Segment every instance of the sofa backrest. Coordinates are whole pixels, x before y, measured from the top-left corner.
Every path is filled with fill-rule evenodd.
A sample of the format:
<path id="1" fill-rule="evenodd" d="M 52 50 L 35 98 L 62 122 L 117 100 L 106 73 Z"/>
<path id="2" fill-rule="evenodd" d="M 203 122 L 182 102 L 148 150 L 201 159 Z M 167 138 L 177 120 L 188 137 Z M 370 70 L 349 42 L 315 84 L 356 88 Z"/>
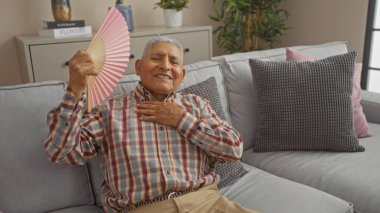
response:
<path id="1" fill-rule="evenodd" d="M 0 210 L 7 212 L 46 212 L 61 209 L 70 206 L 88 205 L 93 203 L 93 198 L 88 174 L 86 166 L 78 166 L 56 165 L 48 161 L 48 157 L 43 148 L 43 142 L 48 133 L 48 129 L 46 121 L 47 114 L 52 108 L 57 106 L 63 96 L 65 86 L 64 82 L 50 81 L 48 82 L 36 83 L 13 86 L 8 86 L 0 87 L 0 193 Z"/>
<path id="2" fill-rule="evenodd" d="M 221 63 L 225 79 L 225 87 L 227 92 L 227 96 L 232 125 L 241 133 L 244 143 L 244 150 L 248 149 L 253 146 L 255 133 L 257 116 L 256 111 L 257 107 L 256 102 L 256 92 L 254 88 L 250 67 L 248 61 L 250 59 L 257 59 L 265 61 L 284 61 L 286 58 L 286 48 L 277 48 L 268 50 L 239 53 L 217 57 L 215 57 L 211 60 L 218 61 Z M 324 58 L 330 56 L 347 52 L 347 43 L 339 41 L 317 45 L 297 46 L 291 47 L 303 53 L 320 58 Z"/>
<path id="3" fill-rule="evenodd" d="M 230 123 L 230 115 L 228 109 L 228 102 L 226 93 L 224 85 L 224 77 L 222 72 L 220 63 L 213 61 L 203 61 L 199 62 L 185 66 L 186 71 L 186 75 L 180 89 L 188 87 L 206 80 L 211 77 L 215 78 L 219 95 L 224 114 Z M 100 167 L 100 161 L 98 157 L 89 162 L 89 168 L 92 181 L 94 188 L 96 201 L 99 207 L 100 204 L 101 192 L 100 187 L 102 183 L 103 177 Z M 128 93 L 133 90 L 139 81 L 139 76 L 132 74 L 132 75 L 124 75 L 115 89 L 112 95 L 119 95 Z"/>
<path id="4" fill-rule="evenodd" d="M 380 102 L 380 93 L 372 92 L 364 90 L 362 90 L 362 95 L 361 104 L 363 108 L 363 110 L 366 116 L 368 122 L 380 124 L 380 106 L 379 108 Z"/>

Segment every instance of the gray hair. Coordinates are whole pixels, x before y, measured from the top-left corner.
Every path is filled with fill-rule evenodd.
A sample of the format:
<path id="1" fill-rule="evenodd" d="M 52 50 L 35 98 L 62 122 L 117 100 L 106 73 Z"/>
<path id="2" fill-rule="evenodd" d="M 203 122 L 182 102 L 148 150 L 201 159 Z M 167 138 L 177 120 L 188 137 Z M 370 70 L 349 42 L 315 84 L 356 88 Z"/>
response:
<path id="1" fill-rule="evenodd" d="M 177 47 L 180 51 L 181 62 L 183 66 L 183 48 L 181 44 L 175 39 L 168 36 L 157 36 L 150 40 L 149 40 L 145 46 L 144 51 L 142 57 L 144 58 L 146 54 L 151 48 L 154 45 L 161 42 L 166 42 L 171 44 Z"/>

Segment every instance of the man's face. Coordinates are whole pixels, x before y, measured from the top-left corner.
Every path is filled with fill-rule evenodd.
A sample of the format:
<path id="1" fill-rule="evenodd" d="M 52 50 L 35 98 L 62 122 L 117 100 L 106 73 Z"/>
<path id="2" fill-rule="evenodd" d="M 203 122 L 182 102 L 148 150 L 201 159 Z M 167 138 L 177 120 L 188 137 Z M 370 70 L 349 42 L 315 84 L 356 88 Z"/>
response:
<path id="1" fill-rule="evenodd" d="M 167 42 L 158 42 L 152 46 L 150 50 L 145 54 L 141 60 L 137 60 L 135 64 L 136 72 L 140 77 L 141 82 L 144 87 L 149 90 L 154 97 L 159 99 L 166 96 L 171 93 L 178 89 L 183 80 L 185 75 L 185 71 L 183 67 L 182 62 L 181 54 L 179 48 L 172 44 Z"/>

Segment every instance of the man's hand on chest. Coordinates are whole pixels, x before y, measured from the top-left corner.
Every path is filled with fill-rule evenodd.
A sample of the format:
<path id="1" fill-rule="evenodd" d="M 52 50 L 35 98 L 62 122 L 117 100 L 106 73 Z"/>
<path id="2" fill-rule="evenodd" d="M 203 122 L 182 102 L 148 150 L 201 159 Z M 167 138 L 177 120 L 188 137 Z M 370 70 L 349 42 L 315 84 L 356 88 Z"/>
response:
<path id="1" fill-rule="evenodd" d="M 136 105 L 137 109 L 136 111 L 139 115 L 139 119 L 146 121 L 157 122 L 161 124 L 176 127 L 182 116 L 183 112 L 185 112 L 185 110 L 178 106 L 174 103 L 170 102 L 150 101 L 146 101 L 146 102 Z"/>

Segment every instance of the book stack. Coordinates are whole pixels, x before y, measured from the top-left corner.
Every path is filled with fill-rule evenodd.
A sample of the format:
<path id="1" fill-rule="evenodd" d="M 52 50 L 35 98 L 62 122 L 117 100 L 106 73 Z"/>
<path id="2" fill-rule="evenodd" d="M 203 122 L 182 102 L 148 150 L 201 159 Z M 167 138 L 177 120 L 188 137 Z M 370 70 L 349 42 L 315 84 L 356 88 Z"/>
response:
<path id="1" fill-rule="evenodd" d="M 38 34 L 40 36 L 58 38 L 66 38 L 82 36 L 92 36 L 92 30 L 91 26 L 86 26 L 84 20 L 73 20 L 69 21 L 65 21 L 61 22 L 53 21 L 43 21 L 43 29 L 39 30 Z"/>

